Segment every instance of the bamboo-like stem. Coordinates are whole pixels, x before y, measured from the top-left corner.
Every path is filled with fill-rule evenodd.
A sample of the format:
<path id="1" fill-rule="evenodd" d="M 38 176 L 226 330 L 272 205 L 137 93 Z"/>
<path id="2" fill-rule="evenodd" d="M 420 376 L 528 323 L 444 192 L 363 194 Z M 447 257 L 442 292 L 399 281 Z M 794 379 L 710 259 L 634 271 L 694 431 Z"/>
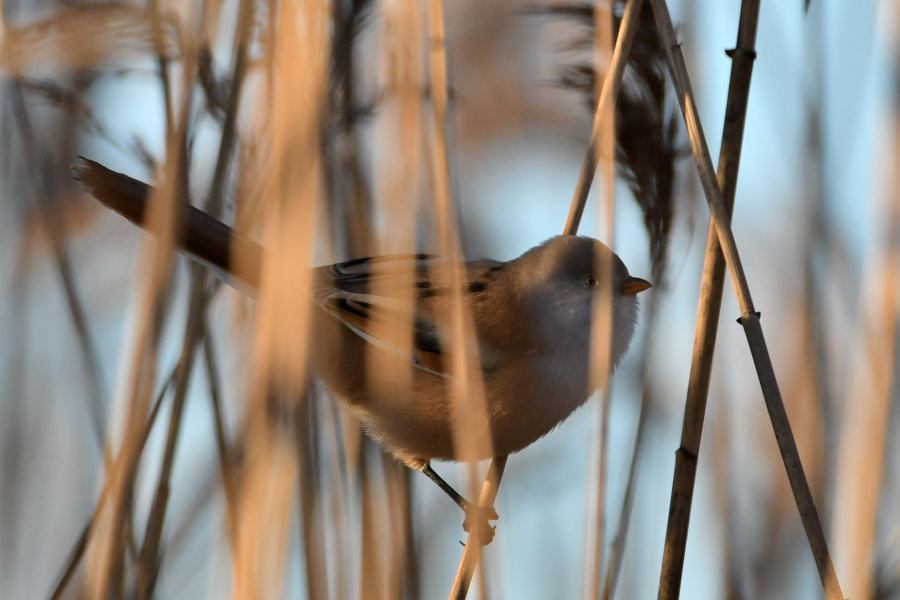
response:
<path id="1" fill-rule="evenodd" d="M 712 224 L 722 250 L 742 312 L 740 323 L 744 328 L 773 428 L 797 505 L 826 595 L 830 600 L 843 598 L 808 482 L 806 478 L 777 383 L 759 320 L 759 315 L 754 309 L 749 289 L 729 222 L 730 218 L 715 173 L 697 112 L 683 56 L 664 0 L 651 0 L 658 31 L 665 49 L 667 62 L 687 127 L 700 178 L 712 216 Z M 664 555 L 659 592 L 659 598 L 678 598 L 678 591 L 674 575 L 667 575 L 671 558 Z M 690 472 L 678 481 L 692 479 L 696 469 L 696 453 L 682 446 L 677 454 Z M 687 518 L 681 517 L 686 525 L 667 533 L 667 548 L 670 536 L 686 535 Z M 678 509 L 683 510 L 690 507 L 678 501 Z M 673 499 L 680 492 L 673 487 Z M 680 574 L 680 567 L 670 572 Z M 705 405 L 705 392 L 701 404 Z M 680 560 L 683 565 L 683 552 Z"/>
<path id="2" fill-rule="evenodd" d="M 639 13 L 644 0 L 629 0 L 623 15 L 609 67 L 604 77 L 597 104 L 587 151 L 580 172 L 574 195 L 563 231 L 563 235 L 573 235 L 577 233 L 596 170 L 597 162 L 596 151 L 603 128 L 602 115 L 614 113 L 613 109 L 620 90 L 623 77 L 637 29 Z"/>
<path id="3" fill-rule="evenodd" d="M 725 264 L 712 223 L 709 223 L 692 360 L 679 450 L 676 454 L 675 466 L 659 588 L 659 598 L 677 598 L 679 594 L 702 431 L 703 427 L 724 284 Z M 731 213 L 734 202 L 752 70 L 755 54 L 755 43 L 760 0 L 743 0 L 735 50 L 731 52 L 732 64 L 718 167 L 718 180 L 727 211 Z"/>
<path id="4" fill-rule="evenodd" d="M 470 535 L 465 547 L 449 597 L 450 600 L 461 600 L 465 599 L 481 553 L 480 545 L 474 535 Z M 478 505 L 482 507 L 490 507 L 494 504 L 507 460 L 506 455 L 496 458 L 492 461 L 478 500 Z"/>

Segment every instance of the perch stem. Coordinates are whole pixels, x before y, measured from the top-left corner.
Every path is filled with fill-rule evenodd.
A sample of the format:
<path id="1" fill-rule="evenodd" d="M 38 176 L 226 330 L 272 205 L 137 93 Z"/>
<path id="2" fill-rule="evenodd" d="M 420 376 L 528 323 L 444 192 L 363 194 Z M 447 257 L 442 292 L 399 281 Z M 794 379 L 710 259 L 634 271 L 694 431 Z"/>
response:
<path id="1" fill-rule="evenodd" d="M 480 544 L 475 543 L 478 536 L 470 534 L 464 550 L 448 600 L 461 600 L 465 599 L 481 554 Z M 489 508 L 493 506 L 497 495 L 500 482 L 506 465 L 507 457 L 502 455 L 492 460 L 487 476 L 483 484 L 478 501 L 478 507 Z"/>

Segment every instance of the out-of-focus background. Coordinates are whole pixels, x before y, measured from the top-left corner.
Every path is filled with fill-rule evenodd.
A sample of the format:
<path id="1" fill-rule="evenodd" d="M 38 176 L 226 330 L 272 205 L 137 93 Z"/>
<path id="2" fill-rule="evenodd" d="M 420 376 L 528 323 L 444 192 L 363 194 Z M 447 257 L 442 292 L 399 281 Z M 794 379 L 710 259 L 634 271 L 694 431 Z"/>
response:
<path id="1" fill-rule="evenodd" d="M 228 287 L 214 292 L 205 311 L 191 312 L 191 263 L 177 258 L 170 287 L 155 278 L 169 268 L 149 237 L 81 191 L 68 170 L 81 154 L 136 178 L 184 191 L 201 207 L 221 176 L 222 218 L 261 240 L 278 226 L 257 198 L 270 193 L 270 173 L 288 173 L 294 142 L 319 155 L 318 210 L 299 201 L 315 241 L 287 271 L 359 255 L 360 249 L 391 251 L 416 228 L 419 249 L 438 251 L 429 169 L 432 152 L 425 5 L 418 2 L 249 2 L 206 0 L 133 4 L 5 1 L 0 25 L 2 201 L 0 215 L 0 596 L 45 599 L 65 580 L 61 598 L 137 589 L 159 599 L 267 595 L 296 598 L 441 598 L 450 590 L 465 539 L 460 511 L 425 478 L 400 467 L 361 436 L 351 417 L 315 383 L 259 442 L 249 413 L 266 408 L 254 399 L 268 308 Z M 846 595 L 855 600 L 900 599 L 900 418 L 896 355 L 900 269 L 900 5 L 891 0 L 762 2 L 733 226 L 795 434 Z M 708 214 L 669 81 L 661 111 L 677 123 L 667 263 L 645 303 L 634 343 L 612 379 L 602 521 L 597 518 L 599 399 L 594 398 L 549 435 L 510 458 L 496 505 L 501 517 L 473 598 L 582 598 L 590 587 L 592 540 L 602 522 L 604 578 L 614 551 L 642 402 L 646 402 L 627 537 L 614 597 L 651 599 L 657 591 L 675 454 L 684 411 Z M 591 64 L 591 34 L 576 14 L 526 0 L 453 1 L 446 8 L 451 190 L 465 255 L 509 259 L 562 230 L 586 147 L 592 119 L 586 96 L 571 85 L 572 65 Z M 820 584 L 773 436 L 731 289 L 726 284 L 682 584 L 682 598 L 821 598 Z M 671 6 L 713 159 L 717 157 L 741 1 L 673 0 Z M 650 239 L 630 185 L 616 185 L 614 248 L 635 275 L 651 278 Z M 176 374 L 188 321 L 201 330 L 190 376 Z M 593 195 L 580 232 L 609 241 Z M 463 466 L 434 465 L 452 484 L 467 489 Z M 236 39 L 245 39 L 243 66 L 234 71 Z M 408 61 L 403 30 L 421 46 Z M 218 169 L 224 130 L 234 136 Z M 235 539 L 261 538 L 255 554 Z M 647 329 L 650 294 L 657 303 L 651 331 Z M 236 80 L 242 90 L 237 111 L 230 103 Z M 324 105 L 303 121 L 315 97 Z M 168 501 L 159 522 L 160 494 Z M 158 534 L 157 553 L 146 541 Z"/>

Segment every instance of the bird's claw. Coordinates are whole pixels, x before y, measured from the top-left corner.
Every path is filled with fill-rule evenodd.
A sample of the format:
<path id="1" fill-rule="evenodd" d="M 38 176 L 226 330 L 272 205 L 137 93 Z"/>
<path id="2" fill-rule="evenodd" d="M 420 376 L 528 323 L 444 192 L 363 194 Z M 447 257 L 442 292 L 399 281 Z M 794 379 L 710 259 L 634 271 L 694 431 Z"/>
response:
<path id="1" fill-rule="evenodd" d="M 499 515 L 493 507 L 486 507 L 476 506 L 469 509 L 466 514 L 466 517 L 463 523 L 463 529 L 477 538 L 481 545 L 487 545 L 493 540 L 496 527 L 490 524 L 490 521 L 499 519 Z M 477 531 L 472 531 L 473 521 L 477 527 Z"/>

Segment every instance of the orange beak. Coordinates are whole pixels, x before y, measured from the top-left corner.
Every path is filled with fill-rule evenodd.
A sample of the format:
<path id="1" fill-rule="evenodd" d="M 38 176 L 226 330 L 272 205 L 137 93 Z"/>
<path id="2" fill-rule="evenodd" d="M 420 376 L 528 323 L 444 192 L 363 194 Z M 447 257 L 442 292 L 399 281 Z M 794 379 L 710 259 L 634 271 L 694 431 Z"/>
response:
<path id="1" fill-rule="evenodd" d="M 623 283 L 620 289 L 621 293 L 625 295 L 634 295 L 647 289 L 653 287 L 651 283 L 643 279 L 629 276 Z"/>

